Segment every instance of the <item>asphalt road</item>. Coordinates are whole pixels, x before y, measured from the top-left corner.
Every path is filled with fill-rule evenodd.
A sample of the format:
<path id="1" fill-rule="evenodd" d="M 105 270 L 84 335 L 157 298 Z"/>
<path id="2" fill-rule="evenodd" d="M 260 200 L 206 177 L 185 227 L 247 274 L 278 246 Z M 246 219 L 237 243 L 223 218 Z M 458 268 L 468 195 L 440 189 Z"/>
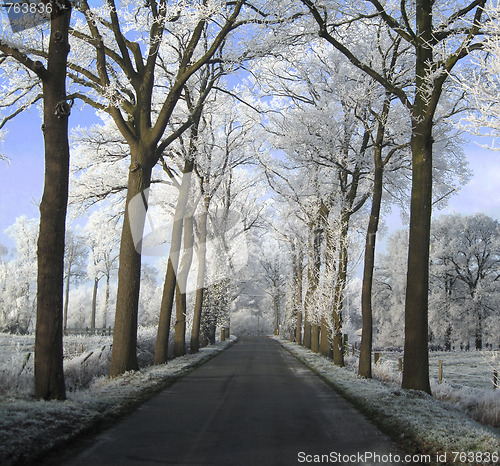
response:
<path id="1" fill-rule="evenodd" d="M 342 459 L 340 455 L 373 453 L 380 455 L 404 454 L 370 422 L 312 372 L 294 358 L 276 342 L 264 337 L 243 339 L 207 363 L 195 370 L 143 405 L 111 429 L 101 434 L 69 464 L 90 466 L 101 465 L 249 465 L 253 466 L 311 464 L 317 458 L 308 455 L 328 455 L 328 463 Z M 370 460 L 369 455 L 366 462 L 341 461 L 336 464 L 402 464 Z"/>

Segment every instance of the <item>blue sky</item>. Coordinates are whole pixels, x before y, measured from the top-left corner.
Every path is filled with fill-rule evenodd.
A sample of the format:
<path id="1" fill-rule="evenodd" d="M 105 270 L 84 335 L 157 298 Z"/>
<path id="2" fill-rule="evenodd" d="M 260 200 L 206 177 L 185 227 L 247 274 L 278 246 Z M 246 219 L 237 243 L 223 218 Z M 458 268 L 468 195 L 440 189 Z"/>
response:
<path id="1" fill-rule="evenodd" d="M 7 125 L 8 134 L 0 150 L 11 159 L 10 165 L 0 161 L 0 243 L 10 248 L 14 244 L 3 231 L 12 224 L 18 216 L 25 215 L 29 218 L 36 218 L 39 214 L 37 204 L 41 199 L 43 190 L 44 160 L 43 137 L 40 129 L 41 119 L 37 109 L 33 109 L 17 117 Z M 456 212 L 466 214 L 481 212 L 500 220 L 500 153 L 484 149 L 474 143 L 470 143 L 465 150 L 474 175 L 470 183 L 464 187 L 460 193 L 452 198 L 447 209 L 439 212 L 439 214 Z M 76 104 L 70 118 L 70 124 L 74 127 L 79 124 L 84 125 L 86 121 L 93 120 L 90 107 L 81 112 L 81 105 Z M 387 220 L 389 231 L 403 226 L 396 211 Z"/>

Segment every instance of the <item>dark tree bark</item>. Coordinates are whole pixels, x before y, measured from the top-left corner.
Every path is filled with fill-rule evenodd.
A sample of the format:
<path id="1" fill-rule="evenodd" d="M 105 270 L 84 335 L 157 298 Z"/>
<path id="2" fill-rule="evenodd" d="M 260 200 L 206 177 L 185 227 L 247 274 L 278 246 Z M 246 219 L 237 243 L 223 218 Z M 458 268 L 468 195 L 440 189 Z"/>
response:
<path id="1" fill-rule="evenodd" d="M 44 133 L 45 159 L 45 181 L 42 201 L 40 205 L 40 226 L 38 244 L 37 309 L 35 345 L 35 397 L 39 399 L 57 399 L 62 400 L 66 398 L 63 370 L 63 293 L 65 226 L 68 194 L 69 164 L 68 121 L 71 106 L 67 101 L 66 86 L 67 58 L 69 51 L 68 37 L 71 8 L 70 2 L 63 1 L 58 4 L 51 1 L 50 34 L 48 52 L 46 58 L 47 68 L 40 61 L 34 61 L 27 55 L 14 47 L 9 46 L 0 39 L 0 50 L 4 54 L 12 57 L 36 74 L 42 82 L 44 104 L 42 129 Z"/>
<path id="2" fill-rule="evenodd" d="M 320 325 L 318 324 L 312 324 L 311 327 L 311 349 L 312 351 L 317 353 L 319 352 L 320 334 Z"/>
<path id="3" fill-rule="evenodd" d="M 43 125 L 45 148 L 45 184 L 40 210 L 40 227 L 38 243 L 37 314 L 35 345 L 35 397 L 39 399 L 66 399 L 63 369 L 63 289 L 65 228 L 68 194 L 69 165 L 68 122 L 70 108 L 67 99 L 65 82 L 66 78 L 67 55 L 69 51 L 68 36 L 71 8 L 69 2 L 64 2 L 65 9 L 60 9 L 54 2 L 51 17 L 51 28 L 46 72 L 42 75 L 44 104 Z"/>
<path id="4" fill-rule="evenodd" d="M 382 156 L 386 124 L 391 105 L 391 94 L 386 91 L 385 99 L 381 113 L 378 117 L 377 132 L 374 139 L 373 150 L 374 174 L 371 211 L 366 236 L 361 302 L 362 308 L 362 331 L 358 371 L 358 375 L 367 378 L 372 378 L 371 356 L 373 335 L 372 312 L 372 294 L 375 259 L 375 250 L 382 202 L 383 188 L 384 168 L 398 148 L 391 150 L 385 159 Z M 396 44 L 391 65 L 391 72 L 395 65 L 398 51 L 398 44 Z"/>
<path id="5" fill-rule="evenodd" d="M 382 197 L 383 187 L 383 167 L 380 163 L 382 158 L 376 154 L 375 159 L 374 181 L 372 203 L 370 217 L 366 237 L 364 265 L 362 288 L 362 336 L 361 341 L 358 374 L 363 377 L 372 378 L 371 363 L 372 341 L 372 297 L 373 275 L 375 260 L 375 254 L 376 236 L 378 228 Z"/>
<path id="6" fill-rule="evenodd" d="M 402 388 L 421 390 L 430 393 L 428 348 L 428 303 L 430 230 L 432 198 L 432 116 L 430 120 L 419 121 L 415 122 L 411 140 L 413 169 L 411 203 L 411 213 L 405 315 L 404 367 L 403 372 Z M 419 60 L 423 68 L 424 60 Z"/>
<path id="7" fill-rule="evenodd" d="M 93 292 L 92 296 L 91 311 L 91 324 L 90 328 L 94 333 L 96 326 L 96 321 L 97 299 L 97 294 L 98 290 L 99 278 L 95 277 L 94 280 Z"/>
<path id="8" fill-rule="evenodd" d="M 138 369 L 137 354 L 136 355 L 138 310 L 141 270 L 141 243 L 135 244 L 131 228 L 134 228 L 135 237 L 142 237 L 147 209 L 147 200 L 143 192 L 149 187 L 151 178 L 151 168 L 147 164 L 147 152 L 143 152 L 140 147 L 136 151 L 132 151 L 132 164 L 129 172 L 126 208 L 120 246 L 117 298 L 110 369 L 109 373 L 110 377 L 117 376 L 125 372 Z M 135 196 L 141 196 L 144 203 L 144 209 L 134 210 L 135 216 L 131 219 L 130 202 Z"/>
<path id="9" fill-rule="evenodd" d="M 302 262 L 303 260 L 301 247 L 299 246 L 297 254 L 297 270 L 296 281 L 297 293 L 296 297 L 297 317 L 297 321 L 296 334 L 295 338 L 297 343 L 302 344 L 302 309 L 303 305 L 302 300 L 302 290 L 303 286 L 302 271 Z"/>
<path id="10" fill-rule="evenodd" d="M 333 360 L 335 365 L 342 367 L 344 366 L 344 353 L 342 333 L 342 322 L 344 291 L 347 278 L 348 254 L 348 247 L 347 243 L 348 239 L 349 219 L 351 215 L 349 210 L 342 215 L 341 222 L 341 228 L 339 249 L 338 270 L 336 280 L 334 298 L 333 319 Z"/>

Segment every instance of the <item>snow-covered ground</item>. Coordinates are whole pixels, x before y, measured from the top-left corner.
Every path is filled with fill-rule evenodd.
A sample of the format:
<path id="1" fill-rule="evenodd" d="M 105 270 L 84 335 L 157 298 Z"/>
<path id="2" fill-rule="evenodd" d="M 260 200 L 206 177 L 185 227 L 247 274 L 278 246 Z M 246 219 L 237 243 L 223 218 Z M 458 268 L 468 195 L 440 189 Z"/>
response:
<path id="1" fill-rule="evenodd" d="M 434 459 L 437 452 L 446 453 L 449 464 L 499 464 L 500 446 L 500 430 L 498 421 L 500 414 L 500 390 L 494 390 L 491 381 L 489 390 L 453 385 L 446 383 L 438 385 L 437 380 L 432 382 L 434 397 L 418 391 L 408 391 L 400 389 L 400 376 L 397 369 L 397 358 L 384 356 L 381 363 L 374 366 L 374 379 L 370 380 L 361 378 L 356 375 L 357 357 L 351 356 L 346 357 L 346 368 L 340 368 L 333 365 L 332 361 L 301 346 L 282 339 L 277 339 L 284 347 L 318 373 L 371 418 L 384 430 L 395 436 L 396 432 L 403 444 L 422 453 L 430 454 Z M 483 360 L 481 354 L 472 355 L 450 355 L 445 366 L 451 375 L 450 359 L 464 362 L 457 365 L 453 372 L 463 373 L 461 380 L 469 380 L 468 375 L 478 367 L 468 367 L 472 359 L 489 367 L 488 359 Z M 459 455 L 454 462 L 454 452 L 477 453 L 476 459 L 481 457 L 482 461 L 461 461 Z M 484 421 L 496 421 L 496 427 L 479 423 L 470 416 L 482 417 L 478 413 L 486 414 Z M 446 353 L 439 355 L 433 355 L 430 360 L 445 359 Z M 484 461 L 489 457 L 492 461 Z M 489 371 L 485 368 L 485 374 Z"/>
<path id="2" fill-rule="evenodd" d="M 69 336 L 64 339 L 65 360 L 64 364 L 68 400 L 63 402 L 56 401 L 46 402 L 33 400 L 33 360 L 34 336 L 0 335 L 0 465 L 7 465 L 22 461 L 32 461 L 38 455 L 98 426 L 101 421 L 117 416 L 127 411 L 195 366 L 226 348 L 234 339 L 201 349 L 199 353 L 177 358 L 162 366 L 152 366 L 156 329 L 143 327 L 138 334 L 138 358 L 143 369 L 110 380 L 106 376 L 108 370 L 112 337 L 100 336 Z"/>

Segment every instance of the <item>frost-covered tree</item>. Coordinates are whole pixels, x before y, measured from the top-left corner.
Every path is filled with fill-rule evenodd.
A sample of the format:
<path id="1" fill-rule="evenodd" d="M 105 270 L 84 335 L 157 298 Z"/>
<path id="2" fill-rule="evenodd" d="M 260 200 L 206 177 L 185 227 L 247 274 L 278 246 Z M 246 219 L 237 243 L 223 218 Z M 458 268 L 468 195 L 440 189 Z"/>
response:
<path id="1" fill-rule="evenodd" d="M 383 347 L 403 347 L 404 339 L 404 313 L 406 285 L 408 230 L 397 230 L 388 237 L 386 247 L 386 253 L 379 258 L 375 271 L 374 280 L 373 310 L 374 316 L 374 341 L 376 346 Z"/>
<path id="2" fill-rule="evenodd" d="M 488 0 L 484 5 L 484 24 L 482 30 L 484 36 L 482 49 L 471 53 L 469 66 L 456 75 L 452 77 L 460 90 L 465 91 L 464 98 L 468 100 L 471 112 L 461 120 L 463 125 L 473 135 L 498 137 L 500 129 L 500 111 L 497 103 L 500 90 L 500 2 L 496 0 Z M 500 149 L 493 143 L 490 148 L 497 150 Z"/>
<path id="3" fill-rule="evenodd" d="M 403 1 L 398 3 L 370 0 L 361 6 L 358 2 L 344 2 L 340 4 L 302 0 L 319 27 L 318 34 L 347 57 L 349 61 L 397 97 L 410 113 L 412 164 L 412 190 L 410 214 L 410 225 L 407 297 L 405 307 L 405 362 L 402 384 L 403 388 L 423 390 L 430 393 L 428 353 L 428 319 L 429 245 L 432 203 L 433 131 L 436 113 L 448 77 L 459 61 L 468 55 L 472 48 L 478 47 L 476 38 L 480 34 L 483 21 L 483 8 L 486 0 L 452 2 L 437 2 L 430 0 Z M 414 56 L 414 78 L 411 88 L 404 88 L 398 80 L 388 79 L 382 73 L 378 63 L 370 62 L 353 31 L 355 27 L 367 28 L 381 21 L 399 37 Z"/>
<path id="4" fill-rule="evenodd" d="M 6 230 L 7 234 L 15 241 L 15 250 L 11 252 L 11 258 L 6 257 L 6 250 L 3 249 L 5 255 L 0 259 L 0 271 L 2 278 L 0 288 L 0 307 L 1 311 L 0 324 L 3 331 L 24 334 L 33 331 L 36 314 L 37 276 L 37 259 L 36 255 L 39 223 L 37 219 L 27 219 L 24 215 L 16 219 L 15 223 Z"/>
<path id="5" fill-rule="evenodd" d="M 274 334 L 279 335 L 281 330 L 281 326 L 283 322 L 282 307 L 282 299 L 285 295 L 285 283 L 286 265 L 283 259 L 283 253 L 275 242 L 268 242 L 262 258 L 260 260 L 260 265 L 262 269 L 261 275 L 264 286 L 263 291 L 269 296 L 271 303 L 270 307 L 273 309 L 273 320 Z"/>
<path id="6" fill-rule="evenodd" d="M 431 241 L 431 250 L 429 310 L 429 339 L 428 344 L 450 350 L 454 347 L 470 348 L 471 341 L 478 350 L 484 346 L 484 341 L 496 345 L 498 338 L 498 300 L 500 269 L 499 241 L 500 237 L 498 221 L 481 214 L 466 216 L 455 214 L 441 216 L 433 222 Z M 387 252 L 383 255 L 377 268 L 374 302 L 374 312 L 376 324 L 376 343 L 381 346 L 394 346 L 398 347 L 402 346 L 401 332 L 403 325 L 405 287 L 404 270 L 407 264 L 407 257 L 404 245 L 407 238 L 407 231 L 399 230 L 389 237 L 387 244 Z"/>
<path id="7" fill-rule="evenodd" d="M 89 249 L 89 259 L 87 265 L 87 275 L 94 283 L 93 292 L 91 326 L 94 329 L 97 312 L 97 302 L 98 288 L 100 280 L 104 278 L 105 280 L 104 302 L 102 308 L 102 327 L 108 326 L 108 312 L 110 297 L 110 284 L 112 276 L 118 268 L 118 258 L 119 242 L 121 226 L 121 216 L 113 204 L 109 204 L 94 212 L 90 216 L 84 228 L 84 232 Z"/>
<path id="8" fill-rule="evenodd" d="M 245 47 L 246 42 L 231 32 L 238 28 L 248 26 L 250 36 L 267 25 L 281 23 L 286 17 L 286 2 L 278 2 L 270 9 L 266 2 L 248 5 L 246 1 L 226 2 L 201 1 L 149 2 L 135 1 L 119 4 L 109 0 L 98 6 L 84 0 L 80 4 L 81 15 L 71 31 L 74 47 L 79 52 L 76 60 L 70 62 L 68 75 L 72 83 L 72 96 L 79 99 L 110 116 L 129 148 L 130 162 L 127 174 L 127 207 L 150 188 L 153 168 L 172 142 L 191 126 L 213 86 L 212 81 L 196 87 L 200 92 L 192 94 L 192 90 L 224 62 L 230 67 L 242 57 L 246 58 L 256 51 Z M 118 290 L 113 348 L 110 375 L 117 375 L 127 370 L 137 368 L 136 345 L 137 312 L 140 286 L 141 240 L 148 204 L 144 195 L 145 206 L 136 218 L 126 208 L 120 251 Z M 189 93 L 193 106 L 186 98 Z"/>
<path id="9" fill-rule="evenodd" d="M 67 326 L 69 299 L 71 284 L 76 284 L 86 277 L 85 268 L 87 264 L 88 249 L 83 236 L 76 231 L 69 228 L 66 229 L 65 246 L 65 266 L 64 277 L 65 283 L 64 290 L 63 321 L 63 329 L 66 330 Z M 95 321 L 93 327 L 92 324 L 93 320 L 91 318 L 91 326 L 93 330 L 95 327 Z"/>
<path id="10" fill-rule="evenodd" d="M 436 325 L 434 333 L 445 340 L 445 347 L 450 348 L 451 342 L 461 340 L 460 343 L 469 346 L 469 338 L 473 339 L 475 348 L 482 350 L 486 334 L 491 343 L 498 341 L 498 329 L 492 331 L 486 323 L 498 320 L 498 298 L 500 274 L 500 225 L 497 221 L 483 214 L 464 216 L 456 214 L 441 217 L 433 223 L 432 234 L 431 270 L 432 282 L 431 291 L 434 296 L 433 308 L 431 314 Z"/>
<path id="11" fill-rule="evenodd" d="M 2 94 L 2 107 L 9 107 L 11 112 L 3 121 L 1 125 L 43 98 L 43 117 L 42 130 L 44 134 L 45 162 L 45 177 L 44 190 L 40 207 L 40 227 L 38 245 L 37 311 L 35 349 L 35 397 L 46 399 L 66 399 L 63 369 L 62 325 L 64 250 L 64 241 L 68 192 L 69 163 L 68 122 L 72 101 L 66 93 L 66 78 L 69 48 L 69 34 L 72 5 L 68 0 L 43 2 L 50 18 L 50 35 L 34 28 L 28 29 L 26 34 L 5 34 L 0 41 L 2 81 L 6 83 L 7 91 Z M 6 25 L 5 20 L 2 25 L 3 33 Z"/>

